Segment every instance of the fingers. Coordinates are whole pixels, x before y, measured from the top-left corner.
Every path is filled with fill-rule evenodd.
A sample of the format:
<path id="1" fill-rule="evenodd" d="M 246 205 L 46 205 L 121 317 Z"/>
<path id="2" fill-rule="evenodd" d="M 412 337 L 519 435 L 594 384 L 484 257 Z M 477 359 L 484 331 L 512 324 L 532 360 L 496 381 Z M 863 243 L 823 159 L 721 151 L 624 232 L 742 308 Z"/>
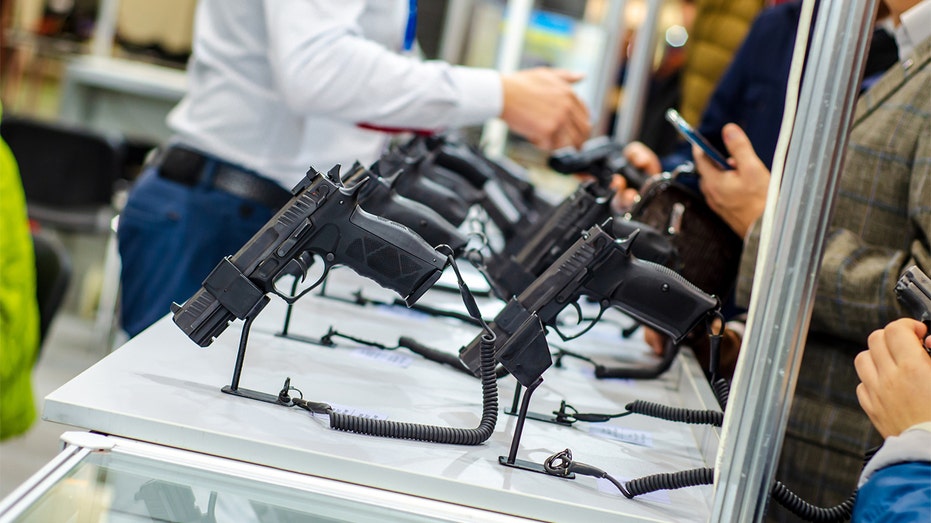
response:
<path id="1" fill-rule="evenodd" d="M 903 318 L 890 323 L 884 330 L 884 340 L 890 359 L 895 363 L 900 365 L 913 358 L 926 358 L 927 354 L 922 347 L 923 338 L 927 333 L 927 327 L 921 322 L 908 318 Z"/>
<path id="2" fill-rule="evenodd" d="M 727 123 L 722 130 L 722 135 L 725 146 L 734 159 L 736 164 L 739 165 L 744 162 L 759 161 L 751 143 L 745 132 L 737 125 L 731 123 Z"/>
<path id="3" fill-rule="evenodd" d="M 558 145 L 561 146 L 572 145 L 578 149 L 582 148 L 583 144 L 587 141 L 591 134 L 591 127 L 588 110 L 578 97 L 573 94 L 572 99 L 572 105 L 568 117 L 568 124 L 565 128 L 565 136 L 569 143 Z"/>
<path id="4" fill-rule="evenodd" d="M 863 387 L 864 387 L 868 390 L 871 388 L 876 386 L 878 378 L 878 374 L 873 360 L 871 356 L 871 351 L 861 351 L 855 358 L 854 363 L 855 369 Z"/>
<path id="5" fill-rule="evenodd" d="M 581 147 L 590 136 L 591 128 L 588 109 L 571 87 L 571 83 L 580 79 L 582 75 L 567 71 L 537 68 L 517 72 L 502 76 L 503 102 L 501 117 L 514 132 L 523 136 L 540 149 L 551 150 L 567 146 Z"/>
<path id="6" fill-rule="evenodd" d="M 640 142 L 636 141 L 628 144 L 624 147 L 623 152 L 624 156 L 631 165 L 647 174 L 651 175 L 660 173 L 662 169 L 658 156 L 647 146 Z"/>
<path id="7" fill-rule="evenodd" d="M 718 167 L 698 146 L 692 145 L 692 151 L 696 169 L 700 177 L 700 182 L 704 177 L 719 175 L 722 173 L 727 172 Z"/>
<path id="8" fill-rule="evenodd" d="M 869 356 L 878 373 L 888 372 L 895 364 L 887 348 L 887 329 L 880 329 L 872 332 L 868 338 Z"/>
<path id="9" fill-rule="evenodd" d="M 656 356 L 661 356 L 665 353 L 666 337 L 662 334 L 648 327 L 644 327 L 644 340 L 651 348 Z"/>
<path id="10" fill-rule="evenodd" d="M 626 179 L 622 176 L 618 174 L 614 174 L 611 179 L 610 186 L 611 189 L 617 192 L 620 192 L 627 189 L 627 183 Z"/>
<path id="11" fill-rule="evenodd" d="M 582 73 L 561 69 L 554 69 L 553 72 L 561 79 L 569 83 L 576 83 L 584 78 L 584 74 Z"/>

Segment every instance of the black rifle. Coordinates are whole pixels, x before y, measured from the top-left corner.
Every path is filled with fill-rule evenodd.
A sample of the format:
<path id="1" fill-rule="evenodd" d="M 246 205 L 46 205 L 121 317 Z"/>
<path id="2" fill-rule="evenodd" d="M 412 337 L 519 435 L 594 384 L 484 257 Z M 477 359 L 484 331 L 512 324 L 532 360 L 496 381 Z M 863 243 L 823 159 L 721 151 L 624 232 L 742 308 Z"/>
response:
<path id="1" fill-rule="evenodd" d="M 617 239 L 596 224 L 588 230 L 539 277 L 517 297 L 510 300 L 497 316 L 491 326 L 496 335 L 495 360 L 500 363 L 525 387 L 530 387 L 553 362 L 545 338 L 544 325 L 554 327 L 558 313 L 584 295 L 600 303 L 602 311 L 609 307 L 616 307 L 642 323 L 670 336 L 677 344 L 704 318 L 719 307 L 718 299 L 702 291 L 667 267 L 636 258 L 630 251 L 637 237 L 636 233 L 625 239 Z M 460 350 L 460 359 L 473 373 L 479 369 L 479 337 Z"/>
<path id="2" fill-rule="evenodd" d="M 431 245 L 436 246 L 444 244 L 450 247 L 457 257 L 468 243 L 468 238 L 436 212 L 425 205 L 397 194 L 384 179 L 356 162 L 343 177 L 343 184 L 351 189 L 358 183 L 362 184 L 357 194 L 357 201 L 364 210 L 408 227 L 418 234 Z"/>
<path id="3" fill-rule="evenodd" d="M 235 319 L 253 318 L 270 301 L 266 294 L 272 292 L 288 299 L 274 288 L 275 280 L 284 275 L 305 275 L 313 254 L 321 257 L 325 265 L 322 277 L 304 293 L 319 284 L 333 265 L 342 264 L 403 296 L 407 304 L 413 304 L 441 276 L 447 257 L 438 253 L 419 236 L 405 226 L 368 213 L 358 206 L 357 195 L 364 182 L 347 189 L 339 182 L 339 165 L 325 175 L 311 168 L 303 180 L 292 189 L 293 196 L 235 255 L 224 258 L 204 281 L 202 288 L 182 305 L 172 304 L 173 320 L 197 345 L 207 347 Z"/>

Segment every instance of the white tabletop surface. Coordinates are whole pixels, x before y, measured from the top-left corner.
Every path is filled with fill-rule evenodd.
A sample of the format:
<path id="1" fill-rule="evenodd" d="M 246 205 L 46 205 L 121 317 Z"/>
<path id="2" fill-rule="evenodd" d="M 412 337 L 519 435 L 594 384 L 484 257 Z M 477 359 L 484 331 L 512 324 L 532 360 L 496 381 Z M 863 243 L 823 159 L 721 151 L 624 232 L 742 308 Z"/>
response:
<path id="1" fill-rule="evenodd" d="M 681 521 L 706 519 L 710 511 L 711 485 L 666 491 L 628 500 L 606 481 L 584 476 L 568 480 L 500 466 L 497 458 L 508 453 L 517 418 L 500 412 L 511 405 L 514 381 L 510 376 L 499 380 L 499 418 L 491 439 L 475 447 L 408 441 L 345 433 L 329 429 L 327 420 L 299 410 L 222 394 L 219 389 L 230 382 L 243 322 L 236 321 L 208 348 L 197 347 L 166 317 L 86 371 L 45 398 L 44 419 L 91 430 L 399 492 L 548 521 Z M 277 336 L 284 317 L 284 303 L 274 297 L 252 328 L 240 386 L 275 394 L 288 376 L 306 399 L 324 402 L 364 415 L 381 416 L 397 421 L 465 428 L 477 428 L 481 415 L 481 388 L 479 380 L 400 349 L 389 353 L 338 339 L 338 348 L 326 348 Z M 718 438 L 716 429 L 663 421 L 633 414 L 604 423 L 563 426 L 530 420 L 525 425 L 518 458 L 540 463 L 553 453 L 570 447 L 575 460 L 597 466 L 620 480 L 713 465 Z M 594 380 L 590 364 L 570 359 L 544 373 L 544 382 L 534 395 L 530 410 L 548 414 L 564 400 L 583 412 L 616 413 L 635 398 L 691 408 L 713 408 L 711 394 L 691 353 L 683 352 L 670 370 L 654 381 Z M 432 347 L 455 352 L 480 332 L 478 328 L 454 319 L 433 317 L 401 307 L 361 306 L 311 294 L 299 301 L 293 311 L 290 332 L 316 338 L 333 326 L 343 333 L 392 346 L 404 334 Z M 640 339 L 622 340 L 618 334 L 622 315 L 611 315 L 581 338 L 560 345 L 613 364 L 652 364 L 652 357 Z M 392 295 L 348 271 L 335 271 L 327 292 L 334 296 L 348 296 L 358 287 L 368 295 L 392 299 Z M 455 309 L 458 295 L 431 289 L 422 302 Z M 501 305 L 488 298 L 480 303 L 486 316 Z"/>

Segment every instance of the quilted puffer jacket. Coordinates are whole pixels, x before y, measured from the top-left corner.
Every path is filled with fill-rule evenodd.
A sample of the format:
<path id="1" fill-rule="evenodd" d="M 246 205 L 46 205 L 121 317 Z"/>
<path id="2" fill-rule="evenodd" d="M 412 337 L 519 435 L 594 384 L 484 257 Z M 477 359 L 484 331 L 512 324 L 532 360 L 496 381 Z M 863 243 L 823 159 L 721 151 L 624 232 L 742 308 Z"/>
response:
<path id="1" fill-rule="evenodd" d="M 696 125 L 699 121 L 711 94 L 747 33 L 752 22 L 766 0 L 698 0 L 696 15 L 689 37 L 686 60 L 682 78 L 682 99 L 679 111 L 687 121 Z"/>

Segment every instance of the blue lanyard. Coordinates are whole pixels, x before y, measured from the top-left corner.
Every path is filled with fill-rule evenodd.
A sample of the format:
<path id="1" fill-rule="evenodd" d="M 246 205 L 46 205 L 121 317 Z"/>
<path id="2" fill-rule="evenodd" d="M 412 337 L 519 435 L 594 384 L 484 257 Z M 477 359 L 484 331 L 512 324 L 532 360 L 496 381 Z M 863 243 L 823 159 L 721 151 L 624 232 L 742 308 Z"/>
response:
<path id="1" fill-rule="evenodd" d="M 409 10 L 403 46 L 404 52 L 412 50 L 416 38 L 417 16 L 417 0 L 409 0 Z"/>

